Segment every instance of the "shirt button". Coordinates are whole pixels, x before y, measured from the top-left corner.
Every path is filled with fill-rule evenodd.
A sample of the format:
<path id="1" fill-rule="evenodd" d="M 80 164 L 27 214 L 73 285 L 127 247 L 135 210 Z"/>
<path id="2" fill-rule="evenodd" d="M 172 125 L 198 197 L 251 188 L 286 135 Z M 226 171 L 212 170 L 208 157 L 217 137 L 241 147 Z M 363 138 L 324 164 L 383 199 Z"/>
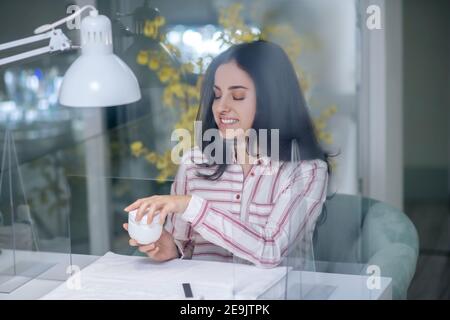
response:
<path id="1" fill-rule="evenodd" d="M 255 176 L 254 172 L 251 172 L 250 174 L 251 176 Z"/>
<path id="2" fill-rule="evenodd" d="M 240 194 L 236 194 L 235 198 L 236 196 L 236 200 L 237 198 L 239 201 L 240 197 Z"/>

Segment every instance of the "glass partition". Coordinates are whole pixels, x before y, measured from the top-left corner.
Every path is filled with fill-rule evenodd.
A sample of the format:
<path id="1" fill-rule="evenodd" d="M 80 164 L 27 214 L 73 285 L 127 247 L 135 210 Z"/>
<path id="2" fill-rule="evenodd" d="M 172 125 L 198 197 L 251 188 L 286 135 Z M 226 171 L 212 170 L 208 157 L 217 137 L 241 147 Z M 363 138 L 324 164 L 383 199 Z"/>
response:
<path id="1" fill-rule="evenodd" d="M 387 278 L 391 278 L 394 292 L 404 292 L 414 271 L 417 254 L 417 240 L 414 227 L 403 213 L 380 202 L 361 196 L 358 186 L 357 144 L 358 130 L 358 32 L 357 1 L 278 1 L 212 1 L 199 4 L 193 1 L 116 1 L 97 1 L 98 8 L 113 20 L 115 52 L 132 68 L 139 80 L 143 99 L 131 105 L 101 109 L 66 109 L 54 104 L 52 125 L 46 124 L 42 134 L 63 131 L 70 137 L 58 143 L 44 139 L 33 140 L 30 132 L 27 145 L 44 151 L 25 158 L 26 146 L 18 146 L 20 131 L 16 128 L 3 132 L 0 211 L 0 238 L 1 258 L 0 292 L 10 292 L 33 277 L 63 279 L 68 276 L 67 268 L 52 270 L 58 260 L 66 267 L 72 264 L 72 254 L 103 255 L 110 251 L 125 255 L 141 255 L 136 247 L 129 247 L 129 236 L 122 226 L 128 219 L 123 209 L 137 199 L 154 195 L 176 194 L 178 165 L 172 161 L 172 151 L 177 142 L 171 138 L 174 129 L 185 129 L 191 132 L 197 112 L 202 75 L 212 58 L 234 43 L 255 40 L 264 35 L 284 48 L 296 69 L 320 143 L 330 154 L 339 153 L 329 163 L 331 174 L 322 195 L 327 195 L 323 204 L 320 196 L 302 197 L 310 183 L 311 173 L 301 171 L 299 182 L 279 199 L 288 203 L 296 203 L 298 195 L 302 200 L 283 223 L 281 244 L 268 243 L 268 216 L 278 208 L 274 201 L 248 199 L 254 185 L 244 186 L 245 178 L 239 166 L 231 167 L 229 188 L 237 194 L 228 195 L 212 183 L 208 188 L 211 203 L 229 202 L 229 206 L 217 206 L 212 208 L 225 216 L 217 220 L 223 234 L 196 230 L 192 225 L 183 226 L 185 234 L 177 245 L 189 261 L 230 262 L 219 269 L 214 263 L 201 285 L 221 284 L 224 298 L 256 297 L 262 299 L 324 299 L 346 297 L 369 299 L 385 294 Z M 11 96 L 23 102 L 29 95 L 27 89 L 14 87 L 20 80 L 18 74 L 8 73 L 5 77 Z M 54 100 L 59 80 L 54 76 L 46 96 Z M 292 147 L 291 165 L 303 162 L 295 143 Z M 2 102 L 8 111 L 14 109 L 9 98 Z M 31 84 L 40 79 L 36 71 L 26 83 Z M 41 98 L 32 100 L 31 105 L 45 107 Z M 248 247 L 240 248 L 236 243 L 246 240 L 250 236 Z M 19 124 L 12 111 L 9 121 Z M 190 194 L 202 195 L 200 186 Z M 29 112 L 23 118 L 32 118 L 35 113 Z M 166 221 L 167 228 L 173 228 L 172 221 Z"/>
<path id="2" fill-rule="evenodd" d="M 336 162 L 337 170 L 332 182 L 345 192 L 355 192 L 356 167 L 346 166 L 356 153 L 355 120 L 356 78 L 352 76 L 354 72 L 356 23 L 354 1 L 346 1 L 346 9 L 327 17 L 327 23 L 333 22 L 340 34 L 338 43 L 327 30 L 320 28 L 325 16 L 318 13 L 325 9 L 335 10 L 329 1 L 316 2 L 306 1 L 283 1 L 274 5 L 272 1 L 244 2 L 213 1 L 207 4 L 208 8 L 202 16 L 194 16 L 199 11 L 196 3 L 153 1 L 130 2 L 120 1 L 98 1 L 97 5 L 101 11 L 111 17 L 113 23 L 115 52 L 130 66 L 139 78 L 143 100 L 130 106 L 96 110 L 92 109 L 76 110 L 77 116 L 69 115 L 69 122 L 76 118 L 81 120 L 71 124 L 83 133 L 65 148 L 58 146 L 58 150 L 21 165 L 27 180 L 36 180 L 41 173 L 46 178 L 58 177 L 57 187 L 47 186 L 50 192 L 57 195 L 58 199 L 52 199 L 58 212 L 64 212 L 69 228 L 72 252 L 102 255 L 109 251 L 132 255 L 134 248 L 129 248 L 127 235 L 121 227 L 124 220 L 123 208 L 136 199 L 155 194 L 169 194 L 177 169 L 168 156 L 175 142 L 171 141 L 171 133 L 175 127 L 189 128 L 195 118 L 201 74 L 213 57 L 234 43 L 256 39 L 263 36 L 283 46 L 294 64 L 316 125 L 320 142 L 333 151 L 343 144 L 347 147 L 340 155 L 345 160 Z M 313 233 L 300 236 L 298 243 L 289 249 L 278 266 L 286 274 L 290 269 L 315 272 Z M 61 215 L 49 217 L 44 205 L 37 201 L 45 197 L 42 186 L 36 193 L 36 206 L 43 207 L 34 220 L 60 221 Z M 296 243 L 297 225 L 288 221 L 288 239 Z M 195 259 L 215 259 L 202 253 L 199 243 L 193 253 Z M 246 223 L 256 223 L 258 216 L 248 217 L 243 214 L 235 218 Z M 185 17 L 173 15 L 178 5 L 186 6 Z M 250 262 L 231 253 L 237 267 Z M 242 206 L 240 199 L 231 210 L 240 214 L 248 204 Z M 302 298 L 295 288 L 291 296 L 285 293 L 280 298 Z M 295 282 L 294 276 L 284 277 L 285 287 Z M 234 269 L 233 279 L 239 279 L 238 269 Z M 42 235 L 45 229 L 43 224 L 37 234 Z M 303 216 L 305 208 L 301 207 L 298 214 Z M 35 196 L 28 191 L 28 198 Z M 259 228 L 265 226 L 260 220 Z M 45 173 L 48 166 L 51 173 Z"/>
<path id="3" fill-rule="evenodd" d="M 29 281 L 37 278 L 51 280 L 64 280 L 72 273 L 67 269 L 71 264 L 70 204 L 71 194 L 67 179 L 60 167 L 60 157 L 56 154 L 43 156 L 40 166 L 36 161 L 19 165 L 13 133 L 6 131 L 3 149 L 0 179 L 0 268 L 0 293 L 11 293 Z"/>

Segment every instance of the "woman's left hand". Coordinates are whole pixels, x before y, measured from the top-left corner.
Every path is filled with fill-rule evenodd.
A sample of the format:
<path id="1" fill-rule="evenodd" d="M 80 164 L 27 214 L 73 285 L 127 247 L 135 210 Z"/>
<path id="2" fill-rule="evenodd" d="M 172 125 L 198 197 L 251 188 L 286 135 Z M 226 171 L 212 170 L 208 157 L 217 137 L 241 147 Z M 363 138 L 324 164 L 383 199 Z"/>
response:
<path id="1" fill-rule="evenodd" d="M 136 221 L 140 221 L 146 213 L 148 214 L 147 219 L 147 223 L 151 223 L 155 215 L 159 212 L 160 220 L 160 224 L 164 224 L 167 215 L 173 212 L 176 213 L 183 213 L 186 209 L 192 196 L 168 195 L 158 195 L 155 196 L 139 199 L 124 209 L 127 212 L 138 209 L 136 217 Z"/>

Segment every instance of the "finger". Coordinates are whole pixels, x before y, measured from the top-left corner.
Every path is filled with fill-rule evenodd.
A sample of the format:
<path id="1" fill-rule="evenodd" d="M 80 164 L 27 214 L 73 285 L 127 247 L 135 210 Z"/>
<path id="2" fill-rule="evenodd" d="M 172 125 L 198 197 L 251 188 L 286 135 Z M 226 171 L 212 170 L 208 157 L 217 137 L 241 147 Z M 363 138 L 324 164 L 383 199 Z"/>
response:
<path id="1" fill-rule="evenodd" d="M 170 213 L 171 211 L 169 207 L 167 206 L 161 210 L 159 214 L 159 224 L 164 225 L 165 221 L 167 217 Z"/>
<path id="2" fill-rule="evenodd" d="M 153 210 L 152 208 L 159 205 L 159 201 L 160 197 L 158 196 L 153 196 L 151 197 L 146 199 L 146 201 L 142 202 L 141 205 L 138 210 L 136 216 L 137 219 L 135 220 L 139 221 L 142 219 L 145 214 L 147 214 Z"/>
<path id="3" fill-rule="evenodd" d="M 147 212 L 147 224 L 148 224 L 152 223 L 154 216 L 158 214 L 158 212 L 166 205 L 162 202 L 155 202 L 149 209 Z"/>
<path id="4" fill-rule="evenodd" d="M 161 247 L 155 247 L 155 249 L 148 251 L 147 254 L 149 256 L 152 258 L 154 258 L 157 253 L 159 252 L 160 248 Z"/>
<path id="5" fill-rule="evenodd" d="M 139 245 L 137 241 L 131 238 L 129 241 L 129 245 L 132 246 L 138 246 Z"/>
<path id="6" fill-rule="evenodd" d="M 143 217 L 145 215 L 148 208 L 152 204 L 151 200 L 149 200 L 144 202 L 140 205 L 136 214 L 136 221 L 139 222 Z"/>
<path id="7" fill-rule="evenodd" d="M 139 199 L 137 200 L 125 208 L 124 211 L 129 212 L 139 207 L 140 205 L 144 199 Z"/>
<path id="8" fill-rule="evenodd" d="M 148 197 L 139 199 L 132 204 L 125 208 L 125 210 L 129 212 L 130 211 L 137 209 L 145 202 L 149 201 L 153 201 L 157 199 L 160 196 L 150 196 L 152 197 Z"/>
<path id="9" fill-rule="evenodd" d="M 144 199 L 139 199 L 137 200 L 125 208 L 124 211 L 130 212 L 131 211 L 135 209 L 140 205 L 143 200 Z"/>
<path id="10" fill-rule="evenodd" d="M 153 242 L 152 244 L 141 246 L 139 247 L 139 251 L 143 252 L 144 253 L 145 253 L 154 249 L 155 249 L 155 245 Z"/>
<path id="11" fill-rule="evenodd" d="M 144 215 L 147 214 L 147 223 L 149 223 L 149 218 L 151 217 L 151 213 L 158 204 L 157 204 L 154 199 L 153 202 L 149 204 L 145 212 L 142 216 L 141 218 L 143 218 Z M 151 220 L 150 221 L 151 223 Z"/>
<path id="12" fill-rule="evenodd" d="M 127 232 L 128 230 L 128 223 L 124 223 L 123 226 L 123 227 Z"/>

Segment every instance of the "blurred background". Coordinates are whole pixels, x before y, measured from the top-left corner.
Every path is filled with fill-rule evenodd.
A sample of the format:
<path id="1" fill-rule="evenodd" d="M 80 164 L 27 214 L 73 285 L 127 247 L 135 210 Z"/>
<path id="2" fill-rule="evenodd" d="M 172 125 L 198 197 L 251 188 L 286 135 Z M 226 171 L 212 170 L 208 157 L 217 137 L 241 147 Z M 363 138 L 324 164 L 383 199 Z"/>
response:
<path id="1" fill-rule="evenodd" d="M 0 187 L 0 248 L 16 248 L 101 255 L 109 251 L 131 255 L 127 234 L 121 229 L 126 217 L 122 209 L 137 198 L 155 194 L 168 193 L 175 168 L 168 162 L 171 146 L 170 135 L 175 126 L 189 126 L 195 117 L 200 76 L 211 59 L 234 42 L 255 40 L 262 35 L 284 47 L 295 65 L 314 120 L 319 138 L 325 149 L 338 154 L 334 159 L 330 192 L 379 200 L 404 213 L 417 230 L 419 241 L 416 269 L 407 293 L 408 299 L 450 299 L 450 106 L 449 102 L 450 40 L 450 3 L 445 0 L 373 0 L 285 0 L 281 1 L 183 0 L 101 0 L 95 1 L 18 0 L 0 2 L 0 43 L 31 36 L 35 27 L 61 19 L 75 5 L 93 4 L 112 21 L 115 53 L 132 68 L 140 83 L 142 99 L 130 105 L 106 108 L 67 108 L 58 104 L 57 95 L 63 75 L 79 53 L 75 51 L 44 56 L 0 68 L 0 152 L 2 180 Z M 366 10 L 371 4 L 380 8 L 380 28 L 371 29 L 368 22 L 372 14 Z M 79 44 L 78 30 L 61 27 L 74 44 Z M 22 232 L 13 245 L 10 226 L 16 222 L 16 233 Z M 10 209 L 11 194 L 17 210 L 14 216 Z M 12 144 L 5 138 L 11 132 Z"/>

